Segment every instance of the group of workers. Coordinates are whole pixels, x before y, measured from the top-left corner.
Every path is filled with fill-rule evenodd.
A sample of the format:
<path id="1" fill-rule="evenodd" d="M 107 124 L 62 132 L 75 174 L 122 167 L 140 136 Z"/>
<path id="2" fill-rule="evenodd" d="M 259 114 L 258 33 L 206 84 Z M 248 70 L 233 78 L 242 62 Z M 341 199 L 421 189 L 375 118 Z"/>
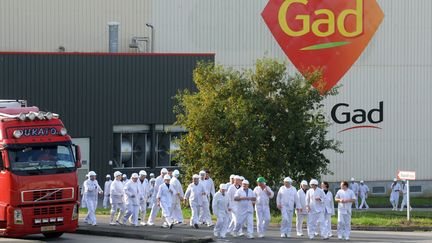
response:
<path id="1" fill-rule="evenodd" d="M 134 226 L 144 225 L 153 225 L 158 212 L 162 210 L 163 227 L 171 228 L 176 224 L 183 224 L 184 220 L 182 213 L 181 202 L 189 203 L 191 211 L 190 227 L 199 228 L 201 224 L 213 227 L 215 237 L 225 238 L 229 232 L 234 237 L 246 235 L 247 238 L 254 238 L 254 213 L 256 217 L 256 231 L 259 238 L 264 237 L 270 222 L 270 200 L 276 196 L 271 188 L 267 186 L 265 178 L 259 177 L 256 181 L 257 185 L 252 191 L 249 181 L 238 175 L 231 175 L 228 183 L 219 185 L 219 189 L 216 193 L 214 183 L 210 176 L 209 171 L 202 171 L 192 176 L 192 181 L 187 187 L 185 193 L 178 178 L 180 174 L 178 170 L 169 171 L 164 167 L 156 179 L 152 173 L 148 181 L 146 171 L 132 174 L 129 181 L 125 175 L 118 171 L 114 172 L 114 181 L 108 174 L 103 191 L 96 180 L 96 173 L 92 171 L 88 173 L 88 178 L 83 185 L 82 205 L 88 208 L 88 213 L 84 222 L 93 225 L 97 225 L 95 214 L 97 203 L 98 195 L 104 195 L 103 207 L 108 207 L 108 201 L 111 205 L 110 225 L 124 225 L 129 223 Z M 349 240 L 352 204 L 357 201 L 357 196 L 364 198 L 360 206 L 364 205 L 368 207 L 365 201 L 368 188 L 361 181 L 357 189 L 345 181 L 341 182 L 340 188 L 334 197 L 327 182 L 320 183 L 314 178 L 310 182 L 302 181 L 298 191 L 293 185 L 293 181 L 290 177 L 286 177 L 276 195 L 277 208 L 281 211 L 282 219 L 280 230 L 282 239 L 291 237 L 292 217 L 296 214 L 296 226 L 297 236 L 303 236 L 303 224 L 306 220 L 307 230 L 307 235 L 311 240 L 319 235 L 323 239 L 328 239 L 333 236 L 331 229 L 331 217 L 335 215 L 334 202 L 338 202 L 338 219 L 337 230 L 338 238 Z M 213 226 L 210 207 L 218 221 Z M 146 217 L 147 208 L 151 208 L 147 222 Z M 242 233 L 245 227 L 246 233 Z"/>

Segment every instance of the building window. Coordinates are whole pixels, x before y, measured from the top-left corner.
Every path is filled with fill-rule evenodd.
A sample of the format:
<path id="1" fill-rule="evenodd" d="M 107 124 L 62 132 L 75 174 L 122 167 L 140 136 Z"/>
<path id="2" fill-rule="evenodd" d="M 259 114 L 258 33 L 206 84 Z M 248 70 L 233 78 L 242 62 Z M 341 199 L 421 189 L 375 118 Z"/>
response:
<path id="1" fill-rule="evenodd" d="M 113 131 L 113 135 L 114 147 L 113 151 L 114 163 L 114 167 L 118 168 L 137 167 L 139 168 L 146 167 L 150 164 L 150 150 L 151 146 L 150 133 L 150 126 L 146 125 L 125 125 L 121 126 L 114 126 Z"/>
<path id="2" fill-rule="evenodd" d="M 180 138 L 184 134 L 186 134 L 186 130 L 182 128 L 177 126 L 163 125 L 155 125 L 156 139 L 156 145 L 157 143 L 156 152 L 156 163 L 155 163 L 157 167 L 171 167 L 178 166 L 178 163 L 176 159 L 176 151 L 179 150 L 179 146 L 177 145 L 176 140 Z"/>
<path id="3" fill-rule="evenodd" d="M 378 187 L 372 187 L 372 194 L 385 194 L 386 190 L 385 187 L 381 186 L 376 186 Z"/>
<path id="4" fill-rule="evenodd" d="M 415 193 L 421 193 L 422 191 L 422 186 L 410 186 L 410 192 Z"/>

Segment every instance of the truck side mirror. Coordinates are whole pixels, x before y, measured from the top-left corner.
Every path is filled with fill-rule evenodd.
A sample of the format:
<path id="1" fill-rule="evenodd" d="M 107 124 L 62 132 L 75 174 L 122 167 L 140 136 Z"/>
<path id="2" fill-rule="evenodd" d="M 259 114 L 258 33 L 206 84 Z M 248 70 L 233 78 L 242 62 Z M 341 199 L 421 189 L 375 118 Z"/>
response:
<path id="1" fill-rule="evenodd" d="M 80 168 L 82 167 L 81 158 L 80 146 L 78 145 L 73 145 L 75 149 L 75 157 L 76 161 L 75 162 L 76 168 Z"/>

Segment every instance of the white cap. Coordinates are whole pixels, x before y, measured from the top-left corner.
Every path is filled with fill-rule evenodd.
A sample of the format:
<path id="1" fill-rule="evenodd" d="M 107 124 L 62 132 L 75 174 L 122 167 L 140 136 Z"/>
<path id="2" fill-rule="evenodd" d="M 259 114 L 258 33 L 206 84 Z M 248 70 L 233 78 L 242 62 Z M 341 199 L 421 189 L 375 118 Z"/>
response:
<path id="1" fill-rule="evenodd" d="M 353 177 L 352 176 L 351 181 L 355 181 L 355 178 Z"/>
<path id="2" fill-rule="evenodd" d="M 147 176 L 147 175 L 146 171 L 142 170 L 139 172 L 140 177 L 142 175 Z"/>
<path id="3" fill-rule="evenodd" d="M 157 180 L 154 178 L 152 178 L 151 177 L 150 182 L 155 182 Z"/>
<path id="4" fill-rule="evenodd" d="M 362 181 L 361 179 L 360 183 L 364 183 L 363 179 Z"/>
<path id="5" fill-rule="evenodd" d="M 119 171 L 115 171 L 117 172 L 114 172 L 114 177 L 120 176 L 123 174 Z"/>
<path id="6" fill-rule="evenodd" d="M 164 178 L 164 180 L 170 180 L 171 178 L 169 175 L 165 175 Z"/>
<path id="7" fill-rule="evenodd" d="M 173 174 L 173 176 L 177 177 L 181 174 L 180 173 L 177 169 L 175 170 L 174 170 L 172 174 Z"/>
<path id="8" fill-rule="evenodd" d="M 123 178 L 127 178 L 127 175 L 126 174 L 122 174 L 122 176 Z"/>
<path id="9" fill-rule="evenodd" d="M 234 179 L 239 180 L 241 180 L 241 177 L 239 175 L 236 175 L 235 174 Z"/>
<path id="10" fill-rule="evenodd" d="M 140 176 L 136 173 L 133 173 L 131 176 L 131 178 L 137 178 Z"/>
<path id="11" fill-rule="evenodd" d="M 393 181 L 396 182 L 397 182 L 397 178 L 394 178 Z"/>
<path id="12" fill-rule="evenodd" d="M 247 180 L 243 180 L 242 184 L 245 184 L 249 185 L 249 181 Z"/>
<path id="13" fill-rule="evenodd" d="M 206 174 L 207 173 L 203 170 L 202 169 L 199 173 L 200 176 L 205 176 Z"/>
<path id="14" fill-rule="evenodd" d="M 304 181 L 301 181 L 301 185 L 308 185 L 308 182 L 306 180 L 302 180 Z"/>
<path id="15" fill-rule="evenodd" d="M 195 174 L 191 177 L 194 179 L 199 179 L 201 177 L 197 174 Z"/>
<path id="16" fill-rule="evenodd" d="M 242 176 L 240 176 L 240 180 L 244 180 L 246 179 Z"/>
<path id="17" fill-rule="evenodd" d="M 96 176 L 97 175 L 94 171 L 90 171 L 88 174 L 88 176 Z"/>
<path id="18" fill-rule="evenodd" d="M 293 182 L 291 178 L 290 177 L 286 177 L 286 179 L 285 177 L 283 181 L 286 182 L 287 182 L 291 184 Z"/>
<path id="19" fill-rule="evenodd" d="M 317 185 L 318 187 L 319 182 L 318 184 L 318 180 L 314 179 L 312 179 L 309 184 L 312 185 Z"/>
<path id="20" fill-rule="evenodd" d="M 235 179 L 235 175 L 233 173 L 231 176 L 230 174 L 230 179 Z"/>
<path id="21" fill-rule="evenodd" d="M 228 190 L 227 189 L 228 186 L 225 184 L 220 184 L 219 188 L 224 190 Z"/>
<path id="22" fill-rule="evenodd" d="M 150 173 L 150 177 L 154 177 L 154 173 Z"/>
<path id="23" fill-rule="evenodd" d="M 106 178 L 110 178 L 112 177 L 108 174 L 107 173 Z"/>
<path id="24" fill-rule="evenodd" d="M 166 168 L 162 168 L 161 171 L 161 173 L 168 173 L 168 170 Z"/>

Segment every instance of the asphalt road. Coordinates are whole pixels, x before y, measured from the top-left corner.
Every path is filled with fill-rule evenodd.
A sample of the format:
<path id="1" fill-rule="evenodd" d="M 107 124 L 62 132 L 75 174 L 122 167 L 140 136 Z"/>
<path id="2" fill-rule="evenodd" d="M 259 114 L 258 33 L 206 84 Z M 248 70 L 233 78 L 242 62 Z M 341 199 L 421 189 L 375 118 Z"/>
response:
<path id="1" fill-rule="evenodd" d="M 88 235 L 72 234 L 65 234 L 58 239 L 53 239 L 49 240 L 45 239 L 42 235 L 37 235 L 25 237 L 24 239 L 10 239 L 0 238 L 0 243 L 46 243 L 56 242 L 61 243 L 75 243 L 80 242 L 85 243 L 89 242 L 94 243 L 126 243 L 124 242 L 131 243 L 150 243 L 151 241 L 138 240 L 132 239 L 126 239 L 111 237 L 105 237 Z"/>

